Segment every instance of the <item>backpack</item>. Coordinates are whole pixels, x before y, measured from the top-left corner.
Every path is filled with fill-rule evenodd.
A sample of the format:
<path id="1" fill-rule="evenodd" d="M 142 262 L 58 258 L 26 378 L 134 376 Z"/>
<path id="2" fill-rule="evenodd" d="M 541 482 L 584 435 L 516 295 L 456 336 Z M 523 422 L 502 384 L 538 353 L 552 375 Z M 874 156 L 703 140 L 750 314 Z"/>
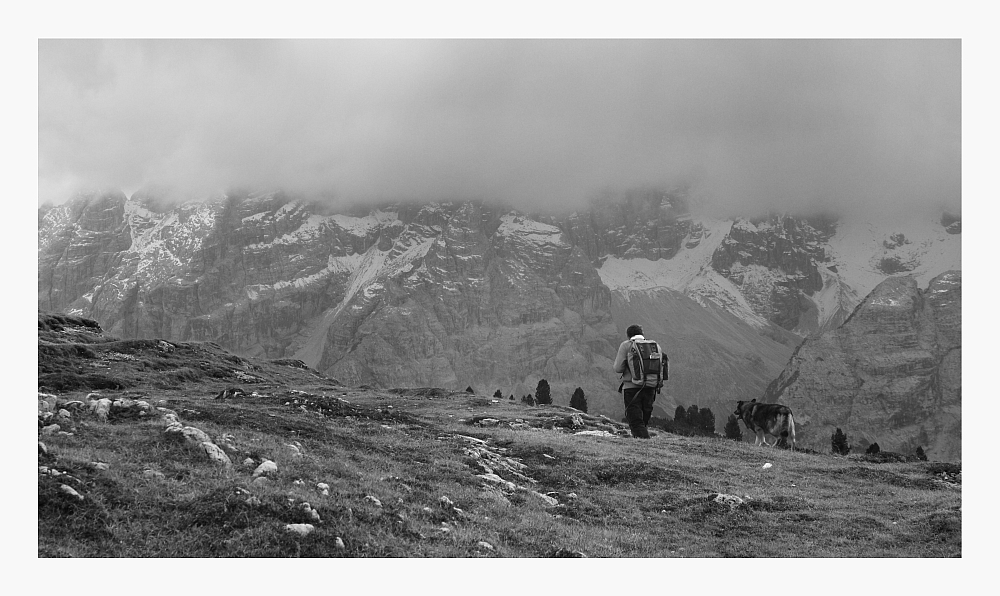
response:
<path id="1" fill-rule="evenodd" d="M 631 382 L 642 387 L 655 387 L 658 391 L 663 385 L 663 380 L 668 379 L 668 358 L 660 349 L 659 345 L 654 340 L 632 340 L 627 359 L 627 363 L 631 374 Z"/>

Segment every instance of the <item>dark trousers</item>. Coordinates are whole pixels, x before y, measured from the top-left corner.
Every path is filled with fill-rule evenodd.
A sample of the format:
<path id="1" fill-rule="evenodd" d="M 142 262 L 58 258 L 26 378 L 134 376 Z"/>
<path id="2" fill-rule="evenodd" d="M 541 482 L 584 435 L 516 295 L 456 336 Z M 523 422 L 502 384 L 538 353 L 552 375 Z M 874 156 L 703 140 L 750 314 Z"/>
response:
<path id="1" fill-rule="evenodd" d="M 625 410 L 625 416 L 628 423 L 633 437 L 644 438 L 649 438 L 647 426 L 653 411 L 653 405 L 656 395 L 656 389 L 652 386 L 642 388 L 624 388 L 623 395 Z"/>

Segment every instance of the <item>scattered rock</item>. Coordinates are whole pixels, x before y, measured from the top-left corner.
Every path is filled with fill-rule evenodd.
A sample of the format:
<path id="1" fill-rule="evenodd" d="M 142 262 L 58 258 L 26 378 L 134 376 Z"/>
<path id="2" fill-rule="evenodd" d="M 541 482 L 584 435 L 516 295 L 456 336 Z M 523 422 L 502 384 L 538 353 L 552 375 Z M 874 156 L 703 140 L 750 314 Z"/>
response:
<path id="1" fill-rule="evenodd" d="M 109 469 L 109 464 L 101 462 L 91 462 L 91 466 L 96 470 L 105 471 Z"/>
<path id="2" fill-rule="evenodd" d="M 321 522 L 320 516 L 317 510 L 311 507 L 311 505 L 307 502 L 303 502 L 299 507 L 308 517 L 317 523 Z"/>
<path id="3" fill-rule="evenodd" d="M 302 455 L 301 451 L 299 447 L 293 444 L 285 444 L 285 447 L 289 448 L 292 451 L 293 457 L 301 457 Z"/>
<path id="4" fill-rule="evenodd" d="M 61 427 L 57 424 L 52 424 L 46 426 L 41 430 L 42 434 L 53 434 L 59 431 Z"/>
<path id="5" fill-rule="evenodd" d="M 262 504 L 260 500 L 255 496 L 251 496 L 246 499 L 245 504 L 252 507 L 256 507 Z"/>
<path id="6" fill-rule="evenodd" d="M 72 412 L 77 412 L 83 410 L 86 406 L 83 401 L 77 400 L 72 400 L 64 403 L 62 407 Z"/>
<path id="7" fill-rule="evenodd" d="M 38 444 L 38 453 L 41 455 L 48 455 L 48 450 L 46 446 L 43 442 L 39 441 Z"/>
<path id="8" fill-rule="evenodd" d="M 573 492 L 566 494 L 567 498 L 574 499 L 578 498 L 578 495 L 574 492 Z"/>
<path id="9" fill-rule="evenodd" d="M 586 431 L 579 431 L 572 434 L 577 435 L 607 437 L 614 437 L 618 435 L 604 430 L 588 430 Z"/>
<path id="10" fill-rule="evenodd" d="M 252 468 L 256 466 L 256 463 L 252 458 L 248 457 L 242 462 L 243 466 L 244 466 L 248 468 Z"/>
<path id="11" fill-rule="evenodd" d="M 315 530 L 315 527 L 311 524 L 306 523 L 304 524 L 285 524 L 285 530 L 298 535 L 302 537 L 306 536 Z"/>
<path id="12" fill-rule="evenodd" d="M 516 490 L 517 486 L 512 482 L 507 481 L 495 474 L 482 474 L 476 476 L 491 483 L 498 485 L 510 491 Z"/>
<path id="13" fill-rule="evenodd" d="M 161 480 L 165 479 L 165 475 L 161 472 L 152 469 L 148 469 L 143 471 L 143 476 L 150 479 Z"/>
<path id="14" fill-rule="evenodd" d="M 213 443 L 208 441 L 200 443 L 200 446 L 210 460 L 215 463 L 228 466 L 232 463 L 229 457 L 220 447 Z"/>
<path id="15" fill-rule="evenodd" d="M 266 459 L 254 470 L 253 475 L 254 477 L 258 477 L 270 474 L 277 473 L 278 469 L 277 465 L 272 461 Z"/>
<path id="16" fill-rule="evenodd" d="M 164 434 L 167 438 L 186 443 L 192 446 L 199 446 L 204 442 L 213 443 L 208 434 L 198 428 L 190 426 L 184 426 L 179 423 L 173 423 L 164 430 Z"/>
<path id="17" fill-rule="evenodd" d="M 339 550 L 343 550 L 346 548 L 344 543 L 341 537 L 339 537 L 339 536 L 335 538 L 335 549 Z"/>
<path id="18" fill-rule="evenodd" d="M 264 476 L 260 476 L 255 478 L 252 482 L 252 485 L 258 488 L 262 488 L 267 486 L 270 482 L 268 478 Z"/>
<path id="19" fill-rule="evenodd" d="M 328 484 L 324 483 L 320 482 L 322 483 L 317 483 L 316 488 L 319 490 L 324 492 L 324 494 L 328 494 L 329 488 L 330 488 Z"/>
<path id="20" fill-rule="evenodd" d="M 729 506 L 732 511 L 744 503 L 744 499 L 740 498 L 739 496 L 720 493 L 716 494 L 710 495 L 711 501 Z"/>
<path id="21" fill-rule="evenodd" d="M 558 500 L 550 496 L 542 494 L 536 491 L 528 490 L 525 491 L 540 499 L 544 502 L 549 506 L 554 506 L 558 505 Z"/>
<path id="22" fill-rule="evenodd" d="M 452 509 L 455 507 L 454 502 L 450 500 L 447 496 L 441 496 L 439 499 L 439 503 L 443 509 Z"/>
<path id="23" fill-rule="evenodd" d="M 560 548 L 553 551 L 549 554 L 549 557 L 558 558 L 588 558 L 582 551 L 578 551 L 562 548 Z"/>
<path id="24" fill-rule="evenodd" d="M 489 543 L 485 541 L 479 541 L 476 546 L 479 548 L 491 551 L 495 550 L 494 549 L 494 547 Z"/>
<path id="25" fill-rule="evenodd" d="M 548 454 L 544 454 L 543 452 L 542 456 L 548 459 L 550 459 L 555 460 L 556 458 L 555 457 Z"/>
<path id="26" fill-rule="evenodd" d="M 762 467 L 762 469 L 768 469 L 772 467 L 772 464 L 770 463 L 765 463 Z"/>
<path id="27" fill-rule="evenodd" d="M 501 423 L 498 419 L 490 418 L 485 418 L 478 422 L 479 425 L 485 427 L 493 427 L 497 426 Z"/>
<path id="28" fill-rule="evenodd" d="M 71 487 L 64 484 L 60 486 L 61 492 L 77 498 L 80 500 L 84 500 L 84 497 Z"/>
<path id="29" fill-rule="evenodd" d="M 57 417 L 66 420 L 70 420 L 72 417 L 71 413 L 68 410 L 64 409 L 59 409 L 58 414 L 57 412 Z"/>
<path id="30" fill-rule="evenodd" d="M 381 501 L 377 498 L 371 495 L 366 495 L 365 500 L 370 502 L 375 506 L 379 508 L 383 507 Z"/>
<path id="31" fill-rule="evenodd" d="M 305 482 L 303 480 L 299 479 L 295 479 L 293 482 L 293 485 L 304 486 Z"/>
<path id="32" fill-rule="evenodd" d="M 91 409 L 100 421 L 105 422 L 107 421 L 112 404 L 111 400 L 107 398 L 103 398 L 91 402 Z"/>
<path id="33" fill-rule="evenodd" d="M 247 397 L 247 393 L 243 389 L 236 387 L 229 387 L 218 394 L 214 399 L 222 400 L 227 399 L 242 398 Z"/>

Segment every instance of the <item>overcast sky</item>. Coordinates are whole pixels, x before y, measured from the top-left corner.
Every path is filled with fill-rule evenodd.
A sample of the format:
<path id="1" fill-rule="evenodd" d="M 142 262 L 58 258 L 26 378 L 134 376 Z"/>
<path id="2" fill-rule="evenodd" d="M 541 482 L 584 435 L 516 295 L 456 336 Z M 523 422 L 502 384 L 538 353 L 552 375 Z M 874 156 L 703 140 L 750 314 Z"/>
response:
<path id="1" fill-rule="evenodd" d="M 39 202 L 65 202 L 78 188 L 113 186 L 130 191 L 148 184 L 167 185 L 199 197 L 234 186 L 285 190 L 352 200 L 498 199 L 522 207 L 573 207 L 604 191 L 687 183 L 713 212 L 751 213 L 763 209 L 871 207 L 891 212 L 903 207 L 945 204 L 957 211 L 960 199 L 961 49 L 959 41 L 560 41 L 39 41 Z"/>

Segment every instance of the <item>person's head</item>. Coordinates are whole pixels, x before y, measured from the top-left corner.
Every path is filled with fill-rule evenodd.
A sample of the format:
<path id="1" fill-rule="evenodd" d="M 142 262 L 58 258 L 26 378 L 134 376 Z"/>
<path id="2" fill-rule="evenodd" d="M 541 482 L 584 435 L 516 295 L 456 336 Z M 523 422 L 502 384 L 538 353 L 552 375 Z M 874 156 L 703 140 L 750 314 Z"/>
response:
<path id="1" fill-rule="evenodd" d="M 642 335 L 643 333 L 642 327 L 636 324 L 628 326 L 626 333 L 627 337 L 631 338 L 637 335 Z"/>

